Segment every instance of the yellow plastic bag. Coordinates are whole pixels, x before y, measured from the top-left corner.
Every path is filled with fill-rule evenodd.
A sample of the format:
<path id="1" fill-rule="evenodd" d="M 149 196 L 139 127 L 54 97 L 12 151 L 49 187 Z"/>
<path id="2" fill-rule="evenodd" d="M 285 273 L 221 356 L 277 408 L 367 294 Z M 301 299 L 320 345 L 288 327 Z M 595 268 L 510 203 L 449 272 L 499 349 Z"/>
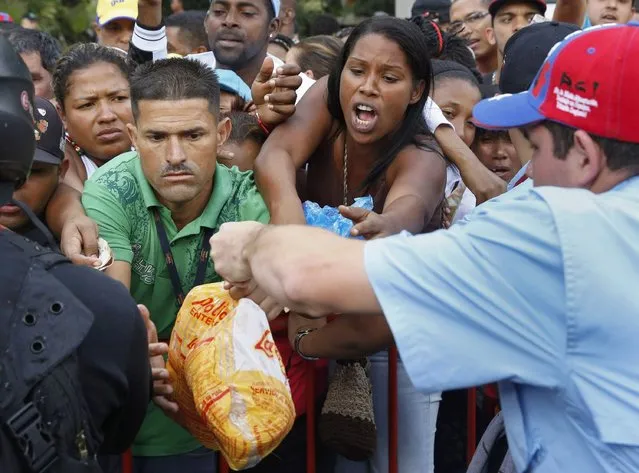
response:
<path id="1" fill-rule="evenodd" d="M 179 313 L 171 339 L 168 364 L 174 383 L 175 397 L 189 431 L 208 448 L 221 450 L 230 467 L 236 470 L 252 467 L 275 449 L 291 429 L 296 414 L 283 364 L 272 337 L 264 312 L 250 300 L 233 301 L 219 283 L 195 287 L 188 295 Z"/>

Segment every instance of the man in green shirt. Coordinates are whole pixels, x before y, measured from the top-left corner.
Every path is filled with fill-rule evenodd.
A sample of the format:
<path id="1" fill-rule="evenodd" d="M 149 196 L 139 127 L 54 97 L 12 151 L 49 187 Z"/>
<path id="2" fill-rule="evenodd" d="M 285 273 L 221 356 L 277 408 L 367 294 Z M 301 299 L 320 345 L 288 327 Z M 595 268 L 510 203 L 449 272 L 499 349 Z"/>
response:
<path id="1" fill-rule="evenodd" d="M 225 222 L 252 220 L 266 223 L 269 219 L 268 211 L 254 184 L 252 173 L 216 165 L 216 152 L 230 134 L 229 119 L 219 121 L 219 86 L 214 72 L 198 62 L 181 59 L 168 59 L 141 66 L 131 77 L 131 99 L 135 123 L 128 128 L 137 151 L 124 154 L 104 165 L 86 182 L 82 200 L 88 216 L 98 223 L 100 235 L 109 243 L 114 255 L 114 262 L 106 272 L 127 286 L 138 303 L 148 306 L 161 339 L 168 339 L 182 298 L 193 286 L 221 280 L 208 260 L 208 239 Z M 145 422 L 134 444 L 134 466 L 136 473 L 210 473 L 215 471 L 215 456 L 201 446 L 191 435 L 163 414 L 157 406 L 150 404 Z"/>

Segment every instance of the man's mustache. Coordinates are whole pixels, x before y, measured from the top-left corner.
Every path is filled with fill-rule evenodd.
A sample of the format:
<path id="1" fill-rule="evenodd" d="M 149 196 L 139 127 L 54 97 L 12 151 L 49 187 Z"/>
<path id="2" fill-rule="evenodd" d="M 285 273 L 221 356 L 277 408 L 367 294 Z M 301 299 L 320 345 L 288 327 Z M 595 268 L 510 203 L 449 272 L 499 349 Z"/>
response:
<path id="1" fill-rule="evenodd" d="M 179 165 L 168 165 L 164 167 L 161 171 L 161 176 L 164 177 L 168 175 L 177 174 L 188 174 L 192 175 L 195 174 L 195 170 L 191 166 L 186 164 L 187 163 L 183 163 Z"/>

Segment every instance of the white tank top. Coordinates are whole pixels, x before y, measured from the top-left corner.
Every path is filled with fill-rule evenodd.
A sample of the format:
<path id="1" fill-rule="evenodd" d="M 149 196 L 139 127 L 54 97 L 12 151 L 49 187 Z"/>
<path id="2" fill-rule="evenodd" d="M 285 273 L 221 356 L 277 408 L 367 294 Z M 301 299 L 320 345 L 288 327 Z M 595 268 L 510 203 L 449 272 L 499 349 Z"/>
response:
<path id="1" fill-rule="evenodd" d="M 94 172 L 98 169 L 98 166 L 90 159 L 86 156 L 84 155 L 80 155 L 81 159 L 86 171 L 87 179 L 89 179 Z"/>

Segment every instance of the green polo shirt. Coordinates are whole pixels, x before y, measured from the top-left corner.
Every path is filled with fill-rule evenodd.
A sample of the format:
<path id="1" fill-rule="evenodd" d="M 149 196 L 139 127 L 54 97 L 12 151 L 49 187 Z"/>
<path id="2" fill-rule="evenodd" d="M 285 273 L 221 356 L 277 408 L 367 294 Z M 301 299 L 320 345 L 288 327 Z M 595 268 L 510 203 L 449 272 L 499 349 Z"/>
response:
<path id="1" fill-rule="evenodd" d="M 85 184 L 82 201 L 88 216 L 97 222 L 100 234 L 109 244 L 116 260 L 131 263 L 131 294 L 137 302 L 147 306 L 161 338 L 169 338 L 178 310 L 175 294 L 170 280 L 151 209 L 158 207 L 185 294 L 191 289 L 195 275 L 202 236 L 206 228 L 218 229 L 225 222 L 254 220 L 265 223 L 269 221 L 268 211 L 254 183 L 252 172 L 242 172 L 217 165 L 212 195 L 201 216 L 178 231 L 167 208 L 161 205 L 144 175 L 136 152 L 130 152 L 117 157 L 100 168 Z M 152 402 L 148 409 L 147 416 L 133 447 L 134 456 L 163 456 L 189 452 L 201 446 L 191 435 L 169 419 Z M 222 281 L 209 261 L 206 273 L 205 283 Z"/>

